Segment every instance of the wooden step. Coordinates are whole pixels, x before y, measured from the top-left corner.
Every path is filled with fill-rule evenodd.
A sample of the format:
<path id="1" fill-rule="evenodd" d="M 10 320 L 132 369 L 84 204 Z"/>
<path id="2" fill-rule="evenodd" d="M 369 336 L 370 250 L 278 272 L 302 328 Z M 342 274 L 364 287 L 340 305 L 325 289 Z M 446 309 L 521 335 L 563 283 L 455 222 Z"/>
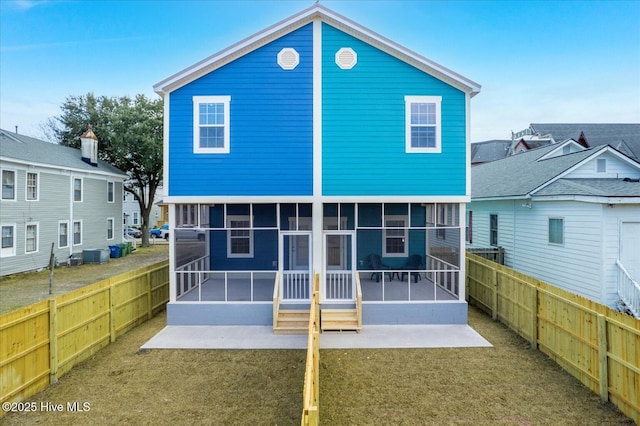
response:
<path id="1" fill-rule="evenodd" d="M 321 309 L 321 332 L 360 332 L 361 329 L 358 325 L 358 314 L 356 309 Z"/>
<path id="2" fill-rule="evenodd" d="M 310 310 L 303 310 L 283 309 L 278 312 L 278 316 L 276 324 L 273 329 L 274 334 L 307 334 L 308 332 Z"/>

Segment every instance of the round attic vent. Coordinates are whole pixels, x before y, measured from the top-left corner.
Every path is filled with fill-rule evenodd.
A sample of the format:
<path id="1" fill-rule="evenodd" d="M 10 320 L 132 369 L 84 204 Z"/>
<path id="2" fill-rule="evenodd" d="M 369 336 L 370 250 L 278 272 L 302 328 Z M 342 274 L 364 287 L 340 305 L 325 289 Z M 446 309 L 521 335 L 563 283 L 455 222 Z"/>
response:
<path id="1" fill-rule="evenodd" d="M 294 70 L 299 63 L 299 54 L 295 49 L 291 48 L 284 48 L 277 54 L 277 62 L 280 67 L 285 70 Z"/>
<path id="2" fill-rule="evenodd" d="M 354 67 L 357 62 L 357 55 L 355 51 L 351 48 L 342 48 L 338 50 L 335 56 L 335 61 L 338 66 L 342 69 L 350 69 Z"/>

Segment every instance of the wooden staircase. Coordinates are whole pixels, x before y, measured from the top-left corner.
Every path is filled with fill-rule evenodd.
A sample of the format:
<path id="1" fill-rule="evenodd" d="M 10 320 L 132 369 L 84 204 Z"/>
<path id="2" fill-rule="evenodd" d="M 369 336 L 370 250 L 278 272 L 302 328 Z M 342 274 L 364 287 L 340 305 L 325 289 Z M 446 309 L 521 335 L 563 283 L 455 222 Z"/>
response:
<path id="1" fill-rule="evenodd" d="M 358 323 L 358 313 L 356 308 L 346 309 L 330 309 L 321 309 L 321 332 L 360 332 L 361 328 Z"/>
<path id="2" fill-rule="evenodd" d="M 276 324 L 273 329 L 274 334 L 308 334 L 310 310 L 308 309 L 279 309 Z"/>

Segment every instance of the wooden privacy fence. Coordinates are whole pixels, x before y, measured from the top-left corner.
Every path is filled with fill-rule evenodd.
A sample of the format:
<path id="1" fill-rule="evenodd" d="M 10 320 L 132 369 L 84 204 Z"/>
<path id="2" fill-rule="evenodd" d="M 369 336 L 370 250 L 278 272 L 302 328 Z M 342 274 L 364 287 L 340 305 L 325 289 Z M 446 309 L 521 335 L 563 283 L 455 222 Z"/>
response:
<path id="1" fill-rule="evenodd" d="M 599 394 L 603 401 L 610 401 L 635 422 L 640 424 L 640 321 L 610 308 L 472 254 L 467 253 L 467 293 L 469 301 L 492 315 L 493 319 L 504 323 L 530 342 L 532 347 L 540 350 L 593 391 Z"/>
<path id="2" fill-rule="evenodd" d="M 301 426 L 314 426 L 319 424 L 319 344 L 320 322 L 319 297 L 319 274 L 314 275 L 312 298 L 310 309 L 310 314 L 308 336 L 308 343 L 305 374 L 303 390 L 303 406 L 301 422 Z"/>
<path id="3" fill-rule="evenodd" d="M 71 369 L 76 364 L 88 358 L 136 325 L 147 320 L 163 308 L 169 298 L 169 275 L 168 262 L 164 261 L 157 264 L 113 277 L 5 314 L 0 317 L 0 402 L 14 402 L 24 400 L 45 388 Z"/>

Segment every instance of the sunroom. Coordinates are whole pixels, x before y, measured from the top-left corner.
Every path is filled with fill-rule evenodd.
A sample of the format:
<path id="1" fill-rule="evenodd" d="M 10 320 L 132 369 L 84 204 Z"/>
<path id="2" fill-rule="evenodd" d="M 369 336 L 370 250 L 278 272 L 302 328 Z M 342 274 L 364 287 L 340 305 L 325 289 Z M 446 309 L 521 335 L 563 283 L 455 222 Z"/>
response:
<path id="1" fill-rule="evenodd" d="M 271 324 L 271 308 L 276 304 L 286 307 L 304 307 L 310 304 L 312 276 L 320 275 L 320 302 L 323 307 L 352 307 L 357 301 L 362 303 L 363 323 L 459 323 L 461 314 L 466 319 L 460 218 L 464 216 L 464 205 L 456 203 L 324 203 L 320 206 L 304 203 L 173 204 L 176 227 L 172 243 L 172 285 L 169 321 L 202 321 L 207 324 Z M 204 234 L 204 240 L 193 237 Z"/>

